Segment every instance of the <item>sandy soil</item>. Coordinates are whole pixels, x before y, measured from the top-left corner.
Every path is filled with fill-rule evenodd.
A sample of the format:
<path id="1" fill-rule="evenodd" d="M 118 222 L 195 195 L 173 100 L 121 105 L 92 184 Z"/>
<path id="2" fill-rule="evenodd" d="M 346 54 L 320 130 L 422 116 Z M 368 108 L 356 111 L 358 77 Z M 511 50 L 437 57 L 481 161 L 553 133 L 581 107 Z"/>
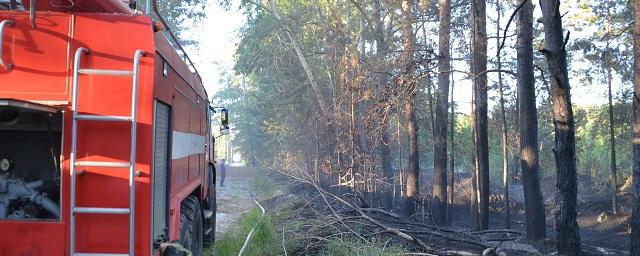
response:
<path id="1" fill-rule="evenodd" d="M 216 238 L 220 237 L 237 223 L 241 218 L 243 214 L 249 212 L 255 205 L 250 194 L 252 186 L 252 182 L 256 174 L 256 170 L 248 167 L 227 167 L 227 175 L 224 183 L 225 187 L 221 187 L 217 183 L 217 202 L 216 225 Z M 218 176 L 217 181 L 221 180 Z"/>

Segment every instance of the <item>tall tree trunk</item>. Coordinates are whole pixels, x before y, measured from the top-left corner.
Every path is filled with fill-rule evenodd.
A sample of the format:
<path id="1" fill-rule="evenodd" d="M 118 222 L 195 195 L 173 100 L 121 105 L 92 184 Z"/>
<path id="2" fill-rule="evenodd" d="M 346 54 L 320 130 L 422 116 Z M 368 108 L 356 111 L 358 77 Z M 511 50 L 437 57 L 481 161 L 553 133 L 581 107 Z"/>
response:
<path id="1" fill-rule="evenodd" d="M 327 68 L 329 77 L 328 81 L 331 87 L 331 101 L 334 113 L 341 113 L 341 106 L 338 102 L 339 95 L 338 90 L 340 85 L 338 73 L 336 69 L 339 67 L 337 56 L 337 50 L 338 46 L 335 42 L 330 45 L 330 50 L 332 54 L 331 61 L 331 68 Z M 340 179 L 341 175 L 335 170 L 342 170 L 342 160 L 341 162 L 342 155 L 340 150 L 335 150 L 330 153 L 330 175 L 328 183 L 330 184 L 329 188 L 331 192 L 336 192 L 339 188 L 339 186 L 332 186 L 335 184 L 340 184 Z M 341 138 L 338 136 L 332 136 L 329 147 L 334 149 L 339 148 L 342 142 Z M 328 126 L 328 131 L 333 134 L 338 134 L 340 128 L 338 123 L 334 123 L 329 125 Z"/>
<path id="2" fill-rule="evenodd" d="M 349 75 L 346 76 L 351 78 L 348 78 L 345 85 L 349 91 L 350 101 L 350 117 L 349 128 L 350 150 L 350 163 L 351 185 L 352 192 L 358 191 L 357 184 L 357 177 L 356 173 L 361 171 L 359 164 L 356 159 L 357 155 L 356 150 L 356 137 L 357 139 L 356 130 L 356 112 L 357 104 L 356 100 L 355 95 L 356 86 L 353 84 L 358 83 Z M 362 175 L 359 176 L 362 177 Z"/>
<path id="3" fill-rule="evenodd" d="M 505 228 L 510 230 L 510 215 L 509 192 L 509 167 L 508 158 L 507 125 L 504 98 L 504 90 L 503 85 L 502 72 L 498 72 L 498 79 L 499 91 L 502 128 L 502 142 L 503 164 L 503 182 L 504 194 Z M 502 70 L 502 65 L 500 51 L 501 36 L 500 35 L 501 30 L 500 25 L 502 7 L 500 1 L 496 1 L 497 13 L 496 30 L 497 38 L 496 42 L 497 56 L 497 69 Z"/>
<path id="4" fill-rule="evenodd" d="M 604 55 L 604 64 L 607 76 L 608 93 L 609 115 L 610 149 L 610 158 L 611 180 L 611 189 L 612 211 L 613 215 L 617 215 L 619 210 L 617 195 L 617 173 L 616 154 L 615 125 L 613 115 L 613 103 L 612 80 L 612 63 L 610 50 L 611 38 L 611 33 L 610 20 L 611 16 L 610 9 L 610 2 L 607 2 L 607 14 L 605 24 L 606 33 L 605 34 L 606 39 Z"/>
<path id="5" fill-rule="evenodd" d="M 447 197 L 447 129 L 448 99 L 450 76 L 449 72 L 450 68 L 450 29 L 451 9 L 450 0 L 440 0 L 439 4 L 440 6 L 439 43 L 438 66 L 438 83 L 437 106 L 434 136 L 434 161 L 433 184 L 433 200 L 431 205 L 432 209 L 433 219 L 436 224 L 441 225 L 446 223 Z"/>
<path id="6" fill-rule="evenodd" d="M 382 145 L 380 145 L 380 154 L 382 165 L 384 180 L 385 183 L 383 193 L 383 207 L 388 210 L 393 210 L 393 193 L 395 185 L 394 171 L 392 165 L 390 146 L 391 141 L 389 129 L 389 125 L 388 120 L 384 120 L 382 124 L 382 128 L 381 135 Z"/>
<path id="7" fill-rule="evenodd" d="M 407 216 L 412 215 L 415 211 L 415 198 L 418 194 L 419 188 L 419 170 L 418 147 L 418 130 L 415 118 L 415 106 L 416 84 L 413 77 L 414 65 L 414 57 L 415 39 L 412 24 L 411 0 L 402 0 L 402 23 L 404 51 L 403 54 L 404 72 L 402 82 L 406 91 L 405 102 L 405 112 L 407 124 L 407 132 L 409 148 L 408 149 L 408 158 L 405 213 Z"/>
<path id="8" fill-rule="evenodd" d="M 612 73 L 611 68 L 608 64 L 607 69 L 608 90 L 609 110 L 609 117 L 610 125 L 609 123 L 610 137 L 610 153 L 611 183 L 611 187 L 612 213 L 617 216 L 619 209 L 617 195 L 618 188 L 617 187 L 617 175 L 616 152 L 615 125 L 613 115 L 612 85 Z"/>
<path id="9" fill-rule="evenodd" d="M 367 136 L 369 131 L 369 126 L 367 126 L 366 122 L 369 106 L 369 101 L 367 83 L 365 83 L 364 75 L 366 71 L 363 64 L 366 63 L 366 47 L 365 49 L 366 41 L 366 19 L 364 12 L 360 17 L 359 40 L 358 53 L 359 58 L 358 67 L 358 83 L 359 87 L 358 94 L 358 102 L 357 106 L 358 118 L 356 121 L 356 127 L 360 133 L 358 134 L 358 138 L 360 150 L 363 154 L 364 161 L 368 161 L 369 143 Z M 360 1 L 361 6 L 364 4 L 364 0 Z M 366 168 L 366 163 L 364 167 Z"/>
<path id="10" fill-rule="evenodd" d="M 405 113 L 407 121 L 408 150 L 408 154 L 406 186 L 406 195 L 407 202 L 405 206 L 405 213 L 409 216 L 415 212 L 415 207 L 416 197 L 419 192 L 419 181 L 418 142 L 417 144 L 418 136 L 418 132 L 415 120 L 415 103 L 414 105 L 415 94 L 408 96 L 405 100 Z"/>
<path id="11" fill-rule="evenodd" d="M 435 114 L 434 114 L 432 86 L 431 73 L 427 71 L 426 76 L 426 84 L 428 101 L 429 111 L 429 120 L 431 131 L 432 138 L 435 138 L 436 128 Z M 424 48 L 428 47 L 428 36 L 426 30 L 427 24 L 426 26 L 427 21 L 425 20 L 422 25 L 423 42 Z M 430 65 L 430 61 L 427 61 L 426 65 L 428 66 Z"/>
<path id="12" fill-rule="evenodd" d="M 476 120 L 477 118 L 475 114 L 477 105 L 476 103 L 475 90 L 472 90 L 472 123 L 473 127 L 472 132 L 472 150 L 471 154 L 472 166 L 472 180 L 471 207 L 471 213 L 470 213 L 472 220 L 471 226 L 472 230 L 478 230 L 480 226 L 479 205 L 480 201 L 479 184 L 478 165 L 477 156 L 477 124 Z M 473 63 L 473 58 L 470 62 Z"/>
<path id="13" fill-rule="evenodd" d="M 436 128 L 435 124 L 436 122 L 434 117 L 433 98 L 432 88 L 431 73 L 427 72 L 426 77 L 426 84 L 428 101 L 429 111 L 429 125 L 431 129 L 431 135 L 435 138 Z M 425 32 L 425 46 L 426 44 L 426 37 L 427 37 Z"/>
<path id="14" fill-rule="evenodd" d="M 522 176 L 521 174 L 522 170 L 520 161 L 521 157 L 519 150 L 513 153 L 515 154 L 512 159 L 512 164 L 515 164 L 514 168 L 511 172 L 512 181 L 517 183 L 518 181 L 523 182 L 521 178 Z M 516 92 L 516 96 L 515 101 L 516 110 L 515 127 L 520 127 L 520 109 L 519 111 L 520 103 L 520 97 L 518 92 Z M 515 148 L 520 149 L 521 145 L 521 139 L 519 131 L 516 135 L 515 141 L 516 145 Z M 533 53 L 531 53 L 531 66 L 533 66 Z M 516 179 L 512 179 L 517 176 L 520 175 L 520 178 Z M 535 87 L 535 81 L 531 80 L 534 84 Z M 530 43 L 532 46 L 532 39 Z M 532 16 L 530 20 L 533 20 Z M 516 46 L 517 49 L 520 46 Z M 530 1 L 528 0 L 522 0 L 525 1 Z M 537 119 L 536 122 L 537 125 Z"/>
<path id="15" fill-rule="evenodd" d="M 640 1 L 634 1 L 633 3 L 635 24 L 634 27 L 634 76 L 633 81 L 634 85 L 633 104 L 633 168 L 632 179 L 633 183 L 632 190 L 633 199 L 632 208 L 630 241 L 631 247 L 631 255 L 640 255 Z"/>
<path id="16" fill-rule="evenodd" d="M 384 179 L 384 184 L 382 204 L 385 209 L 389 210 L 393 210 L 393 193 L 395 185 L 394 172 L 392 165 L 390 145 L 391 142 L 389 126 L 389 114 L 385 114 L 382 118 L 380 125 L 382 126 L 381 133 L 381 142 L 379 152 Z M 381 14 L 384 12 L 383 6 L 381 0 L 376 0 L 373 2 L 374 6 L 373 18 L 375 27 L 376 54 L 380 64 L 384 62 L 388 49 L 385 38 L 385 28 L 384 21 Z M 388 77 L 383 71 L 377 74 L 378 79 L 378 90 L 382 91 L 387 89 Z"/>
<path id="17" fill-rule="evenodd" d="M 482 230 L 488 229 L 489 215 L 489 172 L 488 137 L 488 112 L 487 77 L 486 73 L 487 67 L 487 45 L 486 22 L 486 0 L 474 0 L 471 7 L 472 13 L 472 28 L 473 38 L 472 59 L 473 57 L 472 73 L 474 78 L 473 83 L 473 88 L 475 92 L 476 104 L 475 116 L 476 128 L 477 157 L 479 181 L 480 199 L 479 211 L 480 213 L 480 224 L 479 228 Z"/>
<path id="18" fill-rule="evenodd" d="M 542 239 L 546 237 L 546 233 L 545 214 L 542 195 L 539 182 L 539 155 L 537 121 L 536 96 L 533 57 L 533 5 L 530 0 L 520 0 L 526 2 L 518 13 L 517 30 L 517 71 L 518 75 L 517 79 L 518 89 L 518 124 L 520 136 L 520 162 L 522 173 L 525 200 L 526 234 L 527 239 L 534 240 Z"/>
<path id="19" fill-rule="evenodd" d="M 545 48 L 543 52 L 547 60 L 551 83 L 551 95 L 553 104 L 554 118 L 555 146 L 554 152 L 557 175 L 557 188 L 558 192 L 556 202 L 557 207 L 556 218 L 557 245 L 559 254 L 574 255 L 581 255 L 579 229 L 576 218 L 577 189 L 575 143 L 575 127 L 570 94 L 570 87 L 568 75 L 565 44 L 568 39 L 563 37 L 563 33 L 559 0 L 541 0 L 545 38 Z"/>
<path id="20" fill-rule="evenodd" d="M 402 136 L 402 132 L 404 129 L 401 124 L 402 120 L 402 107 L 398 106 L 396 109 L 397 113 L 397 128 L 396 139 L 398 146 L 398 165 L 400 169 L 398 171 L 400 191 L 400 196 L 404 198 L 406 194 L 406 169 L 403 168 L 404 158 L 404 152 Z"/>
<path id="21" fill-rule="evenodd" d="M 450 142 L 451 148 L 449 156 L 449 187 L 448 185 L 449 191 L 447 213 L 447 223 L 451 224 L 453 220 L 453 211 L 454 195 L 455 173 L 455 138 L 454 140 L 455 132 L 455 115 L 454 92 L 455 81 L 456 80 L 452 79 L 451 84 L 450 118 Z M 453 78 L 453 72 L 451 77 Z"/>

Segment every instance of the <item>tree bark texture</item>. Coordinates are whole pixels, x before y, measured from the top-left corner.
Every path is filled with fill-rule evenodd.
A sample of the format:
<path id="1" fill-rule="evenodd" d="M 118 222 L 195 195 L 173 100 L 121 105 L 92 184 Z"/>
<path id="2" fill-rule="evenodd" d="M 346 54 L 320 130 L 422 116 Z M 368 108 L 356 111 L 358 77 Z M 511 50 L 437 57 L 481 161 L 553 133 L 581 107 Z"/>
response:
<path id="1" fill-rule="evenodd" d="M 450 118 L 450 142 L 451 148 L 449 156 L 449 166 L 448 164 L 449 172 L 449 191 L 447 213 L 447 223 L 451 224 L 453 220 L 453 209 L 455 186 L 454 188 L 455 180 L 455 125 L 455 115 L 454 92 L 455 83 L 452 79 L 451 84 Z"/>
<path id="2" fill-rule="evenodd" d="M 450 77 L 448 70 L 450 70 L 450 30 L 451 8 L 450 0 L 440 0 L 439 46 L 438 63 L 438 72 L 437 107 L 435 124 L 434 139 L 434 161 L 433 184 L 433 200 L 431 204 L 432 209 L 433 219 L 436 224 L 441 225 L 446 223 L 447 201 L 447 130 L 448 100 Z"/>
<path id="3" fill-rule="evenodd" d="M 619 211 L 617 195 L 617 172 L 616 153 L 615 124 L 613 114 L 614 108 L 613 110 L 612 73 L 612 62 L 610 50 L 611 40 L 611 32 L 610 21 L 611 17 L 610 8 L 610 2 L 607 2 L 607 14 L 605 24 L 605 37 L 606 39 L 604 55 L 604 64 L 607 76 L 608 94 L 609 116 L 610 150 L 611 187 L 612 213 L 616 216 Z"/>
<path id="4" fill-rule="evenodd" d="M 619 210 L 617 195 L 618 188 L 617 187 L 617 174 L 616 151 L 615 126 L 613 114 L 614 108 L 613 110 L 612 73 L 610 63 L 607 68 L 608 92 L 609 114 L 610 150 L 610 158 L 611 180 L 611 188 L 612 212 L 614 215 L 618 214 Z"/>
<path id="5" fill-rule="evenodd" d="M 565 39 L 563 33 L 559 0 L 541 0 L 545 38 L 545 47 L 543 51 L 547 60 L 551 83 L 551 94 L 554 116 L 555 147 L 554 151 L 557 176 L 556 219 L 557 246 L 559 254 L 572 255 L 581 255 L 579 228 L 576 219 L 577 188 L 575 146 L 575 127 L 570 94 L 570 87 L 568 75 L 565 44 L 569 37 Z"/>
<path id="6" fill-rule="evenodd" d="M 392 162 L 390 144 L 391 143 L 388 114 L 385 114 L 381 121 L 381 144 L 379 150 L 380 159 L 385 183 L 383 191 L 383 196 L 382 203 L 384 208 L 388 210 L 393 210 L 393 192 L 395 184 L 395 177 Z M 377 58 L 381 61 L 386 60 L 388 49 L 385 38 L 385 27 L 381 14 L 384 10 L 382 5 L 381 0 L 374 0 L 374 7 L 375 9 L 372 15 L 375 23 L 375 30 L 376 50 Z M 387 75 L 383 73 L 378 73 L 378 90 L 386 90 L 388 81 Z"/>
<path id="7" fill-rule="evenodd" d="M 366 121 L 369 109 L 369 98 L 365 96 L 368 83 L 365 82 L 364 75 L 364 66 L 366 54 L 366 38 L 365 34 L 366 28 L 365 14 L 361 13 L 360 16 L 358 54 L 358 63 L 355 81 L 354 85 L 357 85 L 356 94 L 356 121 L 355 125 L 358 144 L 358 153 L 360 156 L 360 163 L 363 174 L 366 176 L 367 165 L 368 161 L 369 145 L 368 137 L 369 131 L 369 127 Z M 360 5 L 363 5 L 363 0 L 360 0 Z"/>
<path id="8" fill-rule="evenodd" d="M 433 104 L 434 106 L 433 100 L 431 73 L 427 72 L 426 77 L 426 85 L 428 101 L 429 111 L 429 120 L 428 118 L 429 123 L 428 124 L 431 129 L 431 135 L 435 137 L 435 128 L 436 130 L 435 123 L 436 123 L 435 118 Z M 424 34 L 425 38 L 426 38 L 426 31 Z M 426 43 L 426 39 L 425 40 L 425 45 Z"/>
<path id="9" fill-rule="evenodd" d="M 473 62 L 472 66 L 473 82 L 473 89 L 475 92 L 476 103 L 475 120 L 477 151 L 478 174 L 480 195 L 480 203 L 479 207 L 480 217 L 479 229 L 483 230 L 488 229 L 489 215 L 489 162 L 488 139 L 488 104 L 487 77 L 486 73 L 487 67 L 487 45 L 486 22 L 486 0 L 474 0 L 471 7 L 473 40 L 472 55 Z"/>
<path id="10" fill-rule="evenodd" d="M 526 2 L 518 13 L 517 30 L 517 71 L 518 75 L 517 79 L 518 89 L 518 118 L 520 138 L 520 162 L 522 173 L 525 201 L 526 233 L 527 239 L 534 240 L 542 239 L 546 237 L 545 213 L 542 195 L 539 180 L 539 155 L 537 121 L 536 97 L 533 58 L 533 5 L 530 0 L 521 0 Z"/>
<path id="11" fill-rule="evenodd" d="M 633 108 L 633 167 L 632 180 L 633 178 L 632 195 L 633 199 L 632 205 L 631 230 L 630 238 L 631 250 L 631 255 L 640 255 L 640 1 L 635 1 L 633 2 L 635 26 L 634 27 L 634 74 L 633 81 L 634 85 Z"/>
<path id="12" fill-rule="evenodd" d="M 478 172 L 477 149 L 477 130 L 476 128 L 477 124 L 476 119 L 477 119 L 474 113 L 472 116 L 472 123 L 473 127 L 472 132 L 472 150 L 471 154 L 472 168 L 472 188 L 470 209 L 470 215 L 472 219 L 471 228 L 473 230 L 478 230 L 480 225 L 479 208 L 479 197 L 480 199 L 479 190 Z M 472 92 L 472 113 L 476 112 L 476 104 L 475 89 Z M 471 61 L 473 64 L 473 59 Z"/>
<path id="13" fill-rule="evenodd" d="M 500 104 L 502 127 L 502 142 L 503 164 L 504 209 L 505 215 L 505 228 L 510 230 L 510 213 L 509 190 L 509 167 L 508 158 L 507 125 L 505 109 L 504 94 L 504 88 L 502 76 L 502 72 L 498 72 L 498 81 Z M 496 24 L 497 38 L 496 43 L 497 41 L 497 69 L 502 70 L 502 65 L 500 51 L 501 36 L 500 35 L 501 30 L 500 26 L 501 14 L 501 5 L 500 1 L 496 1 L 497 9 L 497 19 Z"/>
<path id="14" fill-rule="evenodd" d="M 401 81 L 404 86 L 405 92 L 405 115 L 407 123 L 407 132 L 409 148 L 408 149 L 408 158 L 405 212 L 407 216 L 412 215 L 415 211 L 415 198 L 418 194 L 419 188 L 419 181 L 418 136 L 418 130 L 415 115 L 415 106 L 416 84 L 413 77 L 414 65 L 414 59 L 415 37 L 413 32 L 411 2 L 410 0 L 402 0 L 402 25 L 404 45 L 403 59 L 404 65 L 404 73 Z"/>

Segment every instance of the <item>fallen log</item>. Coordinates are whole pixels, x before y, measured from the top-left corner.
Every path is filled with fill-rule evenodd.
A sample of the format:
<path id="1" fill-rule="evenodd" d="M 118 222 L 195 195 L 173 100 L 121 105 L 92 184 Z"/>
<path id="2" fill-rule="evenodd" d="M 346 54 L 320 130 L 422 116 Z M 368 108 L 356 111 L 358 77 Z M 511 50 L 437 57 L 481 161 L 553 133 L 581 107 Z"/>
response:
<path id="1" fill-rule="evenodd" d="M 453 255 L 458 256 L 482 256 L 479 254 L 463 251 L 449 250 L 445 251 L 442 251 L 442 254 L 440 255 L 451 256 Z M 407 255 L 426 256 L 437 256 L 439 255 L 427 253 L 405 253 L 401 255 Z"/>
<path id="2" fill-rule="evenodd" d="M 469 232 L 469 234 L 476 234 L 474 235 L 493 233 L 510 233 L 523 235 L 523 232 L 521 231 L 512 230 L 508 229 L 494 229 L 492 230 L 484 230 Z"/>
<path id="3" fill-rule="evenodd" d="M 418 234 L 427 234 L 436 236 L 447 239 L 448 240 L 460 242 L 478 246 L 482 248 L 483 249 L 490 248 L 494 247 L 490 244 L 482 241 L 478 241 L 470 239 L 466 239 L 458 236 L 455 236 L 448 234 L 436 231 L 424 230 L 400 230 L 407 233 Z"/>
<path id="4" fill-rule="evenodd" d="M 477 256 L 481 255 L 465 251 L 449 250 L 440 250 L 428 245 L 422 240 L 412 234 L 430 234 L 450 240 L 477 246 L 482 248 L 483 256 L 492 255 L 507 256 L 502 250 L 482 240 L 481 237 L 466 233 L 441 229 L 441 228 L 407 221 L 403 221 L 403 217 L 381 209 L 369 208 L 361 208 L 353 205 L 340 197 L 321 188 L 312 180 L 303 179 L 298 177 L 293 177 L 293 179 L 313 186 L 325 200 L 325 201 L 335 216 L 339 215 L 331 206 L 331 204 L 326 200 L 325 196 L 332 198 L 348 208 L 364 219 L 372 223 L 383 230 L 375 233 L 390 233 L 415 244 L 426 251 L 427 255 L 443 255 L 466 256 Z M 365 211 L 370 212 L 375 212 L 390 216 L 399 222 L 405 222 L 402 224 L 418 226 L 435 230 L 419 230 L 417 231 L 392 227 L 373 217 L 365 214 Z M 439 230 L 452 233 L 453 234 L 445 234 Z M 292 176 L 284 173 L 285 176 Z"/>
<path id="5" fill-rule="evenodd" d="M 390 212 L 382 209 L 376 208 L 360 208 L 361 211 L 366 212 L 371 212 L 380 213 L 398 219 L 402 219 L 403 217 L 395 213 Z"/>
<path id="6" fill-rule="evenodd" d="M 428 251 L 436 251 L 432 247 L 428 245 L 421 240 L 414 237 L 403 232 L 398 229 L 389 227 L 378 221 L 372 218 L 367 215 L 359 208 L 352 205 L 341 198 L 333 194 L 329 193 L 325 191 L 314 183 L 312 183 L 320 193 L 325 193 L 344 204 L 345 205 L 354 210 L 358 213 L 364 218 L 383 229 L 387 232 L 392 233 L 404 239 L 415 243 L 424 249 Z"/>

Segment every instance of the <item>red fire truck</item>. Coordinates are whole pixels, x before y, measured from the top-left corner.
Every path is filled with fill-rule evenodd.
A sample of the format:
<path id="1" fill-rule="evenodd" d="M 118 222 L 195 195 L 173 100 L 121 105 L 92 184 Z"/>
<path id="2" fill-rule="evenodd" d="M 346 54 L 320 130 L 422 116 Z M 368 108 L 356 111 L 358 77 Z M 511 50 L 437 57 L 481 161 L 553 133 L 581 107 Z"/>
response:
<path id="1" fill-rule="evenodd" d="M 215 179 L 212 117 L 216 109 L 211 107 L 199 74 L 157 11 L 155 1 L 149 1 L 144 13 L 136 9 L 135 2 L 126 3 L 121 0 L 0 0 L 0 255 L 171 255 L 179 245 L 201 256 L 203 241 L 213 237 L 215 226 Z M 222 131 L 226 131 L 228 114 L 222 109 Z"/>

